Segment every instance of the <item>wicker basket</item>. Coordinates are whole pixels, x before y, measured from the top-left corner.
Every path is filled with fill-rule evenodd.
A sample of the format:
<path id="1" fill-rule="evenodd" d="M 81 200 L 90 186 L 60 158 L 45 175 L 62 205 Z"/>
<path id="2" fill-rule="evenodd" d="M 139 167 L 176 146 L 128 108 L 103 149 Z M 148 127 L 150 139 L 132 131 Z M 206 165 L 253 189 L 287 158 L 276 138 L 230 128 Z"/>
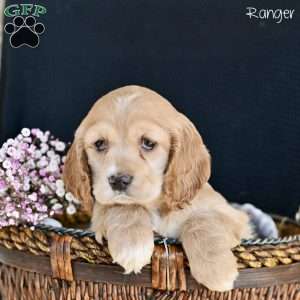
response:
<path id="1" fill-rule="evenodd" d="M 235 289 L 229 292 L 222 293 L 210 291 L 204 287 L 197 284 L 190 274 L 187 261 L 180 244 L 173 240 L 163 240 L 157 237 L 151 265 L 146 266 L 139 275 L 123 275 L 121 267 L 113 264 L 106 245 L 100 245 L 95 241 L 93 233 L 82 230 L 38 226 L 34 230 L 24 227 L 8 227 L 0 230 L 0 289 L 3 299 L 11 300 L 26 299 L 77 299 L 120 299 L 124 300 L 137 299 L 265 299 L 300 299 L 300 227 L 297 223 L 285 218 L 274 217 L 282 235 L 280 239 L 251 240 L 243 241 L 241 245 L 233 249 L 233 254 L 237 257 L 240 271 L 239 276 L 235 283 Z"/>

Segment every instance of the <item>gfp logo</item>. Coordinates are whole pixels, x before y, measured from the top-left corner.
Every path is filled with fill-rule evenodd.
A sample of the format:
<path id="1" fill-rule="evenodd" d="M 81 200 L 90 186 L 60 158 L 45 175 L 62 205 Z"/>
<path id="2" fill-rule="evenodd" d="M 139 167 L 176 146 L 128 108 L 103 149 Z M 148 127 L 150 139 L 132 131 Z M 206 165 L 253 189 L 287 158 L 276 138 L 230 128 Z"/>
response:
<path id="1" fill-rule="evenodd" d="M 31 4 L 13 4 L 6 7 L 3 14 L 7 17 L 12 18 L 12 22 L 5 23 L 4 31 L 10 35 L 10 43 L 13 48 L 18 48 L 22 46 L 27 46 L 32 48 L 36 48 L 39 44 L 40 40 L 40 35 L 45 31 L 45 27 L 43 23 L 37 22 L 36 18 L 38 18 L 42 15 L 46 14 L 47 10 L 44 6 Z"/>

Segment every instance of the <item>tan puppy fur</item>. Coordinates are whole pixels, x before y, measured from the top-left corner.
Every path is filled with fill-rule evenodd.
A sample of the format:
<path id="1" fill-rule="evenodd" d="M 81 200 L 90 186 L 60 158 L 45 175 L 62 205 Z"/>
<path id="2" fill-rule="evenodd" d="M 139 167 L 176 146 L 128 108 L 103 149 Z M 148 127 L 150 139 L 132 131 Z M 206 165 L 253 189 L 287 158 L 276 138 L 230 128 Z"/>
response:
<path id="1" fill-rule="evenodd" d="M 223 291 L 233 288 L 233 283 L 238 274 L 236 261 L 231 251 L 242 239 L 250 236 L 247 216 L 231 207 L 224 198 L 207 183 L 210 176 L 210 156 L 197 130 L 191 122 L 160 95 L 146 88 L 135 86 L 127 86 L 108 93 L 96 102 L 77 130 L 74 141 L 68 153 L 64 170 L 64 178 L 67 189 L 82 201 L 82 207 L 87 213 L 92 215 L 92 228 L 96 233 L 96 238 L 101 244 L 103 237 L 107 239 L 109 250 L 114 260 L 124 268 L 126 273 L 139 271 L 150 262 L 153 249 L 153 231 L 165 236 L 180 239 L 190 263 L 191 272 L 197 281 L 214 290 Z M 107 179 L 119 173 L 132 175 L 132 181 L 124 191 L 114 190 Z M 144 146 L 150 141 L 154 145 L 151 150 Z M 103 148 L 99 149 L 97 142 L 101 141 Z"/>

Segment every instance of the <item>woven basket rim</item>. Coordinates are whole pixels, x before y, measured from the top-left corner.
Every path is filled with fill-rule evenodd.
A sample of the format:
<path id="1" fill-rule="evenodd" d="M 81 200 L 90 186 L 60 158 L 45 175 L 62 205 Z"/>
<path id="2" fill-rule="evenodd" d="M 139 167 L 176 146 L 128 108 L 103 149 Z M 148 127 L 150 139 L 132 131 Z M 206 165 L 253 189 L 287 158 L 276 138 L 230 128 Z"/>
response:
<path id="1" fill-rule="evenodd" d="M 89 230 L 72 228 L 51 226 L 51 225 L 38 224 L 33 227 L 41 230 L 46 231 L 53 232 L 60 235 L 68 235 L 79 238 L 88 237 L 95 238 L 95 233 Z M 274 238 L 265 238 L 243 239 L 239 245 L 244 246 L 275 245 L 288 243 L 293 242 L 300 241 L 300 234 L 296 235 L 291 235 L 282 237 Z M 154 240 L 155 244 L 164 244 L 175 245 L 182 244 L 177 239 L 171 238 L 165 238 L 161 236 L 155 236 Z M 290 218 L 279 215 L 273 214 L 269 214 L 273 219 L 281 222 L 282 223 L 287 223 L 295 225 L 300 227 L 300 224 L 294 220 Z"/>
<path id="2" fill-rule="evenodd" d="M 139 275 L 133 274 L 124 275 L 122 267 L 114 264 L 105 265 L 101 264 L 93 265 L 85 262 L 73 261 L 72 263 L 75 280 L 97 283 L 106 282 L 111 284 L 122 285 L 127 284 L 140 286 L 157 289 L 153 287 L 152 278 L 152 267 L 148 265 L 144 267 Z M 247 288 L 245 289 L 261 288 L 265 288 L 270 286 L 274 286 L 275 281 L 276 285 L 283 284 L 292 284 L 298 282 L 300 271 L 300 262 L 289 265 L 282 265 L 274 267 L 262 268 L 249 268 L 239 270 L 239 275 L 234 284 L 234 289 Z M 53 270 L 50 263 L 49 257 L 45 256 L 37 256 L 27 252 L 21 252 L 17 250 L 10 250 L 0 246 L 0 258 L 3 263 L 10 267 L 36 274 L 49 276 L 53 277 Z M 185 270 L 185 278 L 187 286 L 184 290 L 193 290 L 201 288 L 199 284 L 187 270 Z M 164 291 L 171 291 L 167 288 L 157 288 Z"/>
<path id="3" fill-rule="evenodd" d="M 32 227 L 23 225 L 7 227 L 0 230 L 0 262 L 21 269 L 27 267 L 32 269 L 33 260 L 23 261 L 20 255 L 31 257 L 48 257 L 48 274 L 52 270 L 54 276 L 72 276 L 65 270 L 72 270 L 72 264 L 75 268 L 74 273 L 78 275 L 75 270 L 82 272 L 83 263 L 86 271 L 93 274 L 93 270 L 97 269 L 101 273 L 103 269 L 117 268 L 109 252 L 107 241 L 100 245 L 95 239 L 95 234 L 89 230 L 39 225 Z M 299 277 L 300 253 L 300 224 L 288 218 L 273 215 L 278 227 L 288 234 L 296 234 L 279 238 L 245 240 L 231 250 L 237 261 L 239 271 L 250 276 L 247 280 L 243 279 L 247 288 L 249 279 L 256 281 L 257 276 L 271 275 L 267 283 L 273 282 L 275 273 L 279 276 L 284 275 L 285 280 L 289 281 Z M 178 267 L 180 276 L 186 272 L 188 280 L 186 283 L 190 286 L 189 264 L 183 248 L 179 240 L 156 237 L 154 250 L 151 262 L 152 266 L 145 266 L 148 276 L 147 283 L 151 278 L 149 271 L 154 268 L 154 278 L 158 279 L 156 275 L 163 276 L 159 270 L 165 273 L 165 268 L 157 267 L 158 265 Z M 40 264 L 37 260 L 41 258 L 36 258 L 35 266 L 39 274 Z M 116 272 L 121 272 L 123 268 L 119 266 Z M 56 266 L 65 266 L 63 274 L 61 267 Z M 290 274 L 287 277 L 283 274 Z M 290 230 L 284 231 L 285 228 Z"/>

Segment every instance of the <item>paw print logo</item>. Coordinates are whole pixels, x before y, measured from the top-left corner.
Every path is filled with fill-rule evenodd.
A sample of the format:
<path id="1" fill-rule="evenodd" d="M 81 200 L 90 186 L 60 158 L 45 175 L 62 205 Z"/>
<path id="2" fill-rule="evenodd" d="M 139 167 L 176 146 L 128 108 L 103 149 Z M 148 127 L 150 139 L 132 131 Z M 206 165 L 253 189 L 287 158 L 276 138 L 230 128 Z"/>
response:
<path id="1" fill-rule="evenodd" d="M 10 35 L 10 43 L 13 48 L 18 48 L 24 45 L 26 45 L 32 48 L 36 48 L 39 44 L 40 39 L 39 35 L 41 35 L 45 30 L 45 26 L 39 22 L 37 23 L 35 18 L 32 16 L 27 16 L 25 19 L 21 16 L 16 16 L 11 23 L 7 23 L 4 28 L 5 32 Z"/>

